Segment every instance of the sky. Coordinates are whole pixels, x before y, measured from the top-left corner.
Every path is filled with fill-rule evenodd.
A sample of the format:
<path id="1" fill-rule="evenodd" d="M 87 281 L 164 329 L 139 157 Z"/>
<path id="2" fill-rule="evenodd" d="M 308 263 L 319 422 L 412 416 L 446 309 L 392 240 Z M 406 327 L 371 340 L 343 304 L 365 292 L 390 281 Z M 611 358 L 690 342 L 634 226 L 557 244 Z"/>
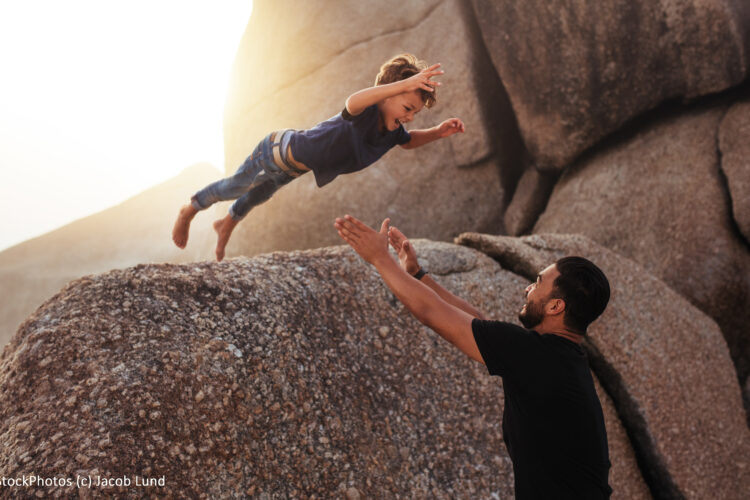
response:
<path id="1" fill-rule="evenodd" d="M 0 250 L 116 204 L 175 176 L 192 164 L 207 161 L 223 171 L 223 110 L 232 64 L 240 40 L 248 23 L 252 7 L 252 0 L 94 0 L 0 0 L 0 208 Z"/>

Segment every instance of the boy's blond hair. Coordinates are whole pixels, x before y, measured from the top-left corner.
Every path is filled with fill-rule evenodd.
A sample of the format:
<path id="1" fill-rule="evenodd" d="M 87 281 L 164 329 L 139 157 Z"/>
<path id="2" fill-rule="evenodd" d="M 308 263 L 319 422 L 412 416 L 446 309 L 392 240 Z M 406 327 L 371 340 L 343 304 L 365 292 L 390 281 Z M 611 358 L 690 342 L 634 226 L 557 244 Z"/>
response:
<path id="1" fill-rule="evenodd" d="M 393 57 L 382 65 L 375 81 L 375 85 L 381 85 L 395 82 L 406 79 L 420 72 L 429 66 L 426 62 L 419 60 L 412 54 L 405 53 Z M 425 108 L 430 108 L 436 103 L 436 90 L 430 91 L 419 89 L 420 94 Z"/>

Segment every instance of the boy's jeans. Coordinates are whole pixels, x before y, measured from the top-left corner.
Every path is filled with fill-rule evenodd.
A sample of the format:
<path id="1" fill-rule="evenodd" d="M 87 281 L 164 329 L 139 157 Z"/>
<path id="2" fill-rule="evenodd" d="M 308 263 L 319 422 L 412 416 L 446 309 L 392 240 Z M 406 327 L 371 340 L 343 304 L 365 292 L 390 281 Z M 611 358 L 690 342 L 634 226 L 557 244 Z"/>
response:
<path id="1" fill-rule="evenodd" d="M 235 203 L 229 209 L 230 216 L 235 220 L 242 220 L 252 208 L 270 199 L 274 192 L 304 172 L 287 163 L 287 156 L 289 141 L 293 132 L 289 129 L 270 134 L 259 143 L 251 154 L 233 176 L 215 182 L 198 191 L 191 199 L 192 206 L 197 210 L 205 210 L 215 202 L 236 199 Z M 273 156 L 276 149 L 276 157 Z"/>

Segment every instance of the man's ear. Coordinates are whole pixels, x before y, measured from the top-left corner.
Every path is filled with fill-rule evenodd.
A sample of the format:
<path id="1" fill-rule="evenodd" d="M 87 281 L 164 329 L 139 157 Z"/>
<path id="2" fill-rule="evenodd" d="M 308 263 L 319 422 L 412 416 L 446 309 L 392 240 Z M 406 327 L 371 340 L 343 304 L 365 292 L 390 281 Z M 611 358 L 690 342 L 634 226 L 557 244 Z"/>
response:
<path id="1" fill-rule="evenodd" d="M 557 315 L 562 314 L 565 310 L 566 305 L 563 299 L 557 298 L 549 299 L 545 305 L 546 314 L 550 315 Z"/>

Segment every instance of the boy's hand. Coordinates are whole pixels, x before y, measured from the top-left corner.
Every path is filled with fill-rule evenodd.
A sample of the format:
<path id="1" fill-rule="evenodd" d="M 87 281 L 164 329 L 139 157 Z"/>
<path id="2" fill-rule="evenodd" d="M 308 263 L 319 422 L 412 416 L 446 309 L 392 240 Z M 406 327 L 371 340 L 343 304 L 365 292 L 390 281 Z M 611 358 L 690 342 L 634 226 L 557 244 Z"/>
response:
<path id="1" fill-rule="evenodd" d="M 460 119 L 456 118 L 451 118 L 441 123 L 438 127 L 438 134 L 440 138 L 445 138 L 457 133 L 461 133 L 465 132 L 465 127 L 463 123 Z"/>
<path id="2" fill-rule="evenodd" d="M 392 259 L 388 252 L 388 227 L 390 219 L 386 217 L 381 226 L 380 232 L 377 232 L 351 215 L 347 215 L 343 218 L 336 218 L 334 225 L 338 232 L 339 236 L 347 242 L 365 261 L 376 266 L 383 259 Z"/>
<path id="3" fill-rule="evenodd" d="M 444 71 L 436 69 L 442 65 L 439 62 L 402 81 L 404 86 L 404 92 L 408 92 L 421 89 L 432 92 L 436 86 L 442 85 L 441 83 L 430 79 L 435 76 L 444 74 Z"/>
<path id="4" fill-rule="evenodd" d="M 409 241 L 403 233 L 395 227 L 391 227 L 388 232 L 389 242 L 398 255 L 401 267 L 408 273 L 412 275 L 416 274 L 420 268 L 415 250 Z"/>

